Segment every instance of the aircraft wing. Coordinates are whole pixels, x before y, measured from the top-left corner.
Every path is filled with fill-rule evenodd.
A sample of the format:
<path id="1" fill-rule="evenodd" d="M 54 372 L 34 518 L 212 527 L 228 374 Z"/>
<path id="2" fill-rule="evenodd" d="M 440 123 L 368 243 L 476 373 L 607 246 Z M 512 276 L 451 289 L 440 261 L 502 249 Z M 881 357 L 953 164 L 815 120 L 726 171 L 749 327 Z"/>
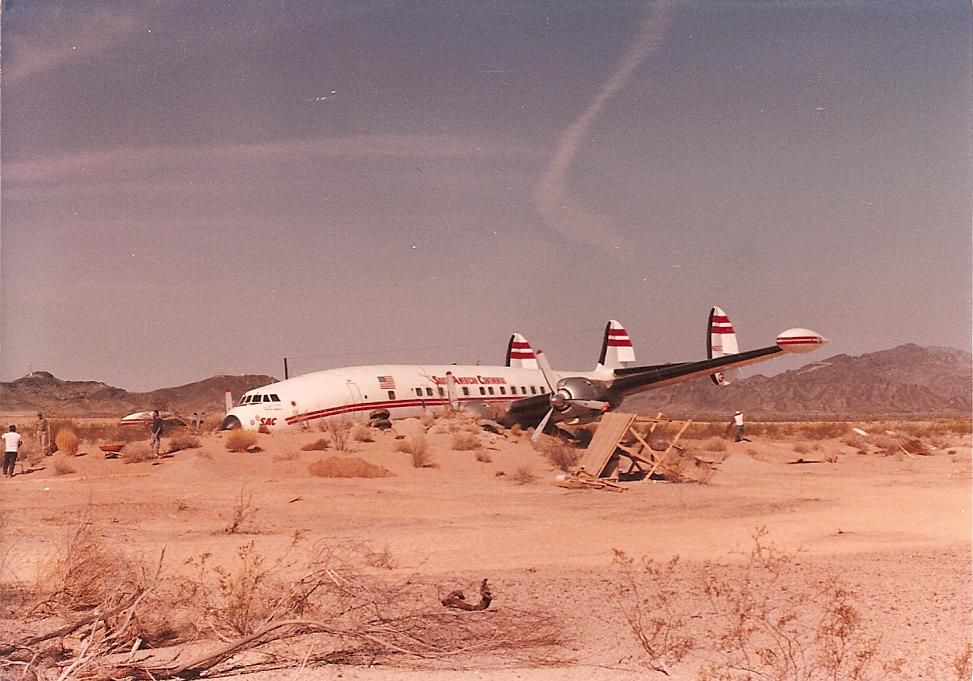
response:
<path id="1" fill-rule="evenodd" d="M 622 397 L 639 392 L 650 387 L 654 388 L 686 381 L 728 369 L 745 366 L 764 361 L 786 351 L 777 345 L 768 347 L 700 361 L 638 367 L 627 367 L 614 370 L 615 378 L 610 385 L 609 391 Z"/>

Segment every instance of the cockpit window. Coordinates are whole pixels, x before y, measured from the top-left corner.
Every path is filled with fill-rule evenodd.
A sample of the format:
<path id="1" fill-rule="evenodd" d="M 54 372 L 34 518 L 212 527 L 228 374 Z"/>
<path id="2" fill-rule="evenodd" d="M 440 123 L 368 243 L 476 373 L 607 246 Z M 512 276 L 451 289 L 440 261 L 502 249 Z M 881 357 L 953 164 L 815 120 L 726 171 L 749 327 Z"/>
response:
<path id="1" fill-rule="evenodd" d="M 268 403 L 272 401 L 271 397 L 269 394 L 265 394 L 263 397 L 263 402 Z"/>
<path id="2" fill-rule="evenodd" d="M 280 402 L 280 400 L 277 394 L 270 394 L 270 398 L 272 402 Z"/>

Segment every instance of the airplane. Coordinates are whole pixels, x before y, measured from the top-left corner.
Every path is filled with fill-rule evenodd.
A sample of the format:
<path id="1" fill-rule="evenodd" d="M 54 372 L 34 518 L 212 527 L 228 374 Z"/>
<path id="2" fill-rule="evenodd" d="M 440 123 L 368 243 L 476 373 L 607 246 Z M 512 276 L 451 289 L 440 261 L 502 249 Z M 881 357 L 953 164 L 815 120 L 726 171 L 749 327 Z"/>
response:
<path id="1" fill-rule="evenodd" d="M 227 411 L 221 430 L 245 429 L 266 431 L 315 425 L 332 420 L 383 418 L 400 419 L 459 409 L 497 421 L 505 426 L 535 427 L 535 439 L 552 424 L 589 422 L 620 406 L 626 396 L 708 375 L 718 386 L 730 383 L 730 370 L 771 359 L 783 353 L 806 353 L 821 347 L 828 339 L 806 328 L 792 328 L 779 334 L 773 345 L 739 353 L 735 332 L 724 310 L 712 307 L 707 324 L 707 360 L 637 366 L 631 338 L 619 321 L 611 320 L 606 324 L 599 360 L 592 371 L 553 371 L 541 349 L 535 350 L 519 332 L 509 337 L 505 366 L 455 365 L 379 365 L 347 367 L 313 372 L 245 392 L 236 406 Z"/>

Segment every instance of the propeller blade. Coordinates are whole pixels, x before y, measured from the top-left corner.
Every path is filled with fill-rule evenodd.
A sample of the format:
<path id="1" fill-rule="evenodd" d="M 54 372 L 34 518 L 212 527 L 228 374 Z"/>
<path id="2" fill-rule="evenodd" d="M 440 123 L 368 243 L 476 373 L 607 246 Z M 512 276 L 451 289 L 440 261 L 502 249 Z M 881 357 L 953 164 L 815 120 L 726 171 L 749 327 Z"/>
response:
<path id="1" fill-rule="evenodd" d="M 553 393 L 555 389 L 556 381 L 553 380 L 554 376 L 550 364 L 542 350 L 538 349 L 535 354 L 536 360 L 549 389 Z"/>
<path id="2" fill-rule="evenodd" d="M 531 437 L 531 442 L 536 442 L 540 438 L 550 419 L 552 415 L 554 410 L 553 409 L 549 410 L 542 420 L 535 429 Z"/>
<path id="3" fill-rule="evenodd" d="M 451 409 L 456 410 L 459 408 L 459 400 L 456 388 L 456 381 L 455 376 L 450 372 L 446 372 L 446 388 L 448 400 Z"/>

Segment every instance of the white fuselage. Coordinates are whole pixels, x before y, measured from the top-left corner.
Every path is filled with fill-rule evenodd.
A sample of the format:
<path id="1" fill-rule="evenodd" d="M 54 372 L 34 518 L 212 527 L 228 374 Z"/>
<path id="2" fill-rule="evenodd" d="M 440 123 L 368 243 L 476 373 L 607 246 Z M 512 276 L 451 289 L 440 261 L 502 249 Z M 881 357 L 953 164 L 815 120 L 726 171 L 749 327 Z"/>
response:
<path id="1" fill-rule="evenodd" d="M 392 419 L 417 417 L 427 412 L 443 412 L 449 405 L 446 374 L 451 373 L 455 378 L 455 393 L 460 405 L 473 403 L 504 404 L 537 394 L 549 394 L 550 390 L 540 370 L 502 366 L 458 365 L 376 365 L 341 368 L 310 373 L 248 391 L 227 415 L 237 417 L 243 429 L 275 429 L 316 425 L 326 419 L 368 420 L 370 413 L 386 409 Z M 572 376 L 598 377 L 598 372 L 570 372 Z"/>

